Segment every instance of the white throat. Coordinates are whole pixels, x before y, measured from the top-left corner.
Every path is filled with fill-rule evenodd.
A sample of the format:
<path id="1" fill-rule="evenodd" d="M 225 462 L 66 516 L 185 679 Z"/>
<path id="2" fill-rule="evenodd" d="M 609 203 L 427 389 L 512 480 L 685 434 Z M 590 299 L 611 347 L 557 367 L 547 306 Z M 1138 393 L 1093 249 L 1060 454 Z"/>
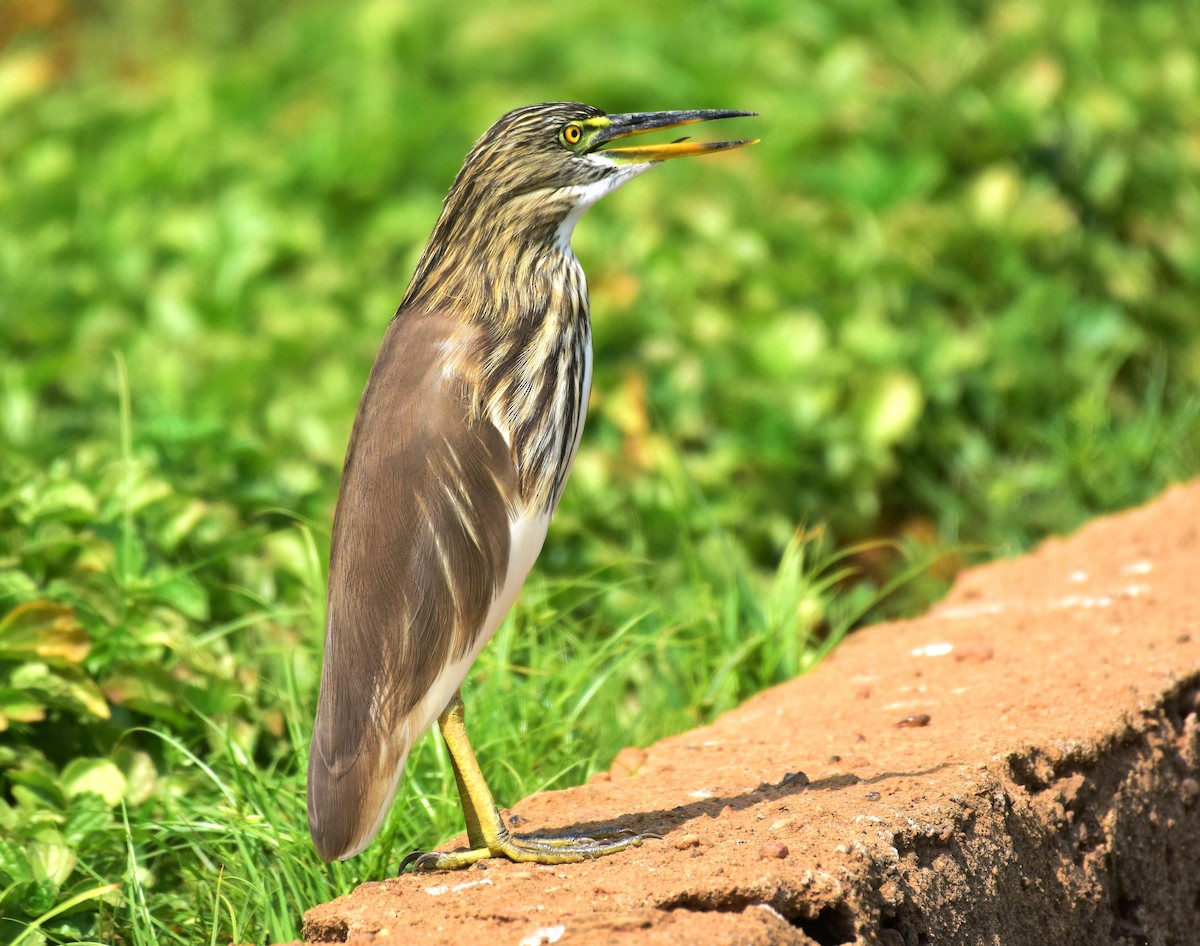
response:
<path id="1" fill-rule="evenodd" d="M 556 232 L 556 243 L 560 250 L 569 257 L 574 255 L 570 243 L 574 229 L 586 210 L 602 197 L 654 166 L 653 162 L 623 166 L 618 171 L 591 183 L 570 188 L 566 193 L 575 200 L 573 207 L 559 225 Z M 593 156 L 589 158 L 608 166 L 609 162 L 604 159 Z"/>

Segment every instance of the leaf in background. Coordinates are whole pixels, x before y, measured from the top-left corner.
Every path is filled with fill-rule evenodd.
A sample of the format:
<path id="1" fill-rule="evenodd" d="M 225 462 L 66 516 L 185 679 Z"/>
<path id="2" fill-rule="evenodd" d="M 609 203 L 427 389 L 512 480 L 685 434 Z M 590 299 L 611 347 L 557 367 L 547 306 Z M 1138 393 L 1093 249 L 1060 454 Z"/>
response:
<path id="1" fill-rule="evenodd" d="M 160 526 L 158 538 L 164 549 L 173 550 L 192 533 L 208 513 L 210 504 L 191 497 Z"/>
<path id="2" fill-rule="evenodd" d="M 181 683 L 164 668 L 144 665 L 125 667 L 105 680 L 104 692 L 112 702 L 128 709 L 134 710 L 164 721 L 182 730 L 189 729 L 189 717 L 180 708 L 183 704 Z"/>
<path id="3" fill-rule="evenodd" d="M 79 664 L 85 659 L 91 648 L 91 641 L 87 633 L 77 622 L 73 611 L 70 607 L 46 601 L 36 601 L 19 606 L 7 614 L 0 622 L 0 659 L 23 660 L 34 657 L 52 664 Z"/>
<path id="4" fill-rule="evenodd" d="M 9 559 L 0 563 L 0 598 L 6 598 L 10 600 L 30 599 L 38 595 L 38 585 L 30 576 L 11 567 L 15 559 Z"/>
<path id="5" fill-rule="evenodd" d="M 0 809 L 0 822 L 7 830 L 28 836 L 32 829 L 43 824 L 58 824 L 64 821 L 60 813 L 65 802 L 57 770 L 39 750 L 26 748 L 16 765 L 6 769 L 4 773 L 8 781 L 8 793 L 14 805 Z"/>
<path id="6" fill-rule="evenodd" d="M 209 616 L 209 601 L 207 592 L 202 585 L 193 578 L 181 572 L 172 576 L 155 587 L 160 600 L 173 607 L 186 616 L 198 621 L 205 621 Z"/>
<path id="7" fill-rule="evenodd" d="M 18 912 L 30 917 L 36 917 L 52 909 L 57 899 L 58 886 L 49 880 L 39 880 L 20 885 L 15 889 L 14 904 Z M 45 934 L 35 931 L 33 935 L 25 937 L 22 946 L 27 942 L 32 946 L 40 946 L 46 942 Z"/>
<path id="8" fill-rule="evenodd" d="M 83 795 L 72 800 L 65 823 L 61 827 L 62 834 L 71 845 L 78 851 L 85 854 L 92 849 L 105 846 L 115 826 L 113 809 L 98 795 Z"/>
<path id="9" fill-rule="evenodd" d="M 124 796 L 127 802 L 135 805 L 144 802 L 153 795 L 158 785 L 158 772 L 150 755 L 143 751 L 126 748 L 120 748 L 112 756 L 125 778 Z"/>
<path id="10" fill-rule="evenodd" d="M 28 854 L 23 846 L 15 841 L 7 838 L 0 838 L 0 877 L 9 882 L 25 882 L 33 879 L 33 870 L 30 864 Z"/>
<path id="11" fill-rule="evenodd" d="M 126 778 L 117 765 L 108 759 L 94 758 L 78 758 L 71 761 L 62 771 L 61 782 L 64 791 L 69 798 L 88 792 L 98 795 L 110 806 L 115 806 L 120 802 L 127 788 Z"/>
<path id="12" fill-rule="evenodd" d="M 22 493 L 22 498 L 27 501 L 26 521 L 49 520 L 87 520 L 95 517 L 99 507 L 94 493 L 81 482 L 70 480 L 37 484 L 36 489 L 32 483 Z"/>
<path id="13" fill-rule="evenodd" d="M 57 889 L 68 878 L 76 863 L 76 858 L 70 847 L 59 831 L 50 827 L 44 827 L 37 832 L 28 847 L 30 864 L 36 880 L 52 883 Z"/>
<path id="14" fill-rule="evenodd" d="M 45 718 L 45 707 L 25 692 L 9 688 L 0 688 L 0 731 L 7 730 L 9 722 L 39 722 Z"/>
<path id="15" fill-rule="evenodd" d="M 923 397 L 919 383 L 911 374 L 901 371 L 891 371 L 879 378 L 867 394 L 863 423 L 863 432 L 868 442 L 879 446 L 889 445 L 900 440 L 910 432 L 920 417 L 923 405 Z"/>
<path id="16" fill-rule="evenodd" d="M 43 695 L 46 704 L 74 710 L 81 710 L 97 718 L 106 719 L 111 717 L 107 701 L 95 683 L 77 667 L 63 667 L 52 670 L 47 664 L 39 662 L 22 664 L 14 669 L 8 681 L 12 687 L 30 693 L 39 693 Z"/>

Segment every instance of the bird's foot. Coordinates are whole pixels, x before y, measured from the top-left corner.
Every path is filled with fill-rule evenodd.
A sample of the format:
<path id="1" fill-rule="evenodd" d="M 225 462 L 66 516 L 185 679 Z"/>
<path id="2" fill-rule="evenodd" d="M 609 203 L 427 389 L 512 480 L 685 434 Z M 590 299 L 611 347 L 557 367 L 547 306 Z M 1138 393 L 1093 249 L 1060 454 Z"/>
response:
<path id="1" fill-rule="evenodd" d="M 403 860 L 398 871 L 402 873 L 410 864 L 414 873 L 421 872 L 463 869 L 488 858 L 506 858 L 510 861 L 524 863 L 557 864 L 573 863 L 603 856 L 641 845 L 643 840 L 661 838 L 654 834 L 640 834 L 627 830 L 604 832 L 589 837 L 541 835 L 504 835 L 491 845 L 470 850 L 450 852 L 414 852 Z"/>

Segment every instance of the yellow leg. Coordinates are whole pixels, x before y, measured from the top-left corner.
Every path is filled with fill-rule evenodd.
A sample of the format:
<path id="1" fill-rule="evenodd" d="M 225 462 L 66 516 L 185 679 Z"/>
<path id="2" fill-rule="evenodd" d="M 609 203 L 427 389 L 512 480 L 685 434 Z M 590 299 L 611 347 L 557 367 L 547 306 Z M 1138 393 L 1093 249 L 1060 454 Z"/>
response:
<path id="1" fill-rule="evenodd" d="M 586 837 L 514 835 L 506 827 L 483 776 L 467 736 L 464 723 L 464 709 L 460 694 L 456 693 L 439 719 L 439 726 L 448 749 L 464 813 L 470 850 L 449 853 L 433 852 L 411 854 L 401 863 L 401 872 L 411 863 L 415 872 L 462 869 L 489 857 L 505 857 L 512 861 L 557 864 L 576 862 L 617 852 L 631 846 L 639 846 L 644 838 L 657 836 L 623 832 Z"/>

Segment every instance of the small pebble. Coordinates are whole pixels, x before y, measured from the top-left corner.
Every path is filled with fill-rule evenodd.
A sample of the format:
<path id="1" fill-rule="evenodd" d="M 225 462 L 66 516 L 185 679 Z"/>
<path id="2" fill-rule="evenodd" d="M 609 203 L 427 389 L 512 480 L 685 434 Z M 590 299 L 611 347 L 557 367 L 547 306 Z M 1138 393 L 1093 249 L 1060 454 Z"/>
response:
<path id="1" fill-rule="evenodd" d="M 790 772 L 785 775 L 780 785 L 791 787 L 802 787 L 808 785 L 810 780 L 806 774 L 798 771 L 799 772 Z"/>
<path id="2" fill-rule="evenodd" d="M 866 800 L 872 802 L 879 801 L 881 797 L 880 793 L 876 791 L 870 791 L 865 796 Z"/>
<path id="3" fill-rule="evenodd" d="M 1189 807 L 1196 802 L 1198 796 L 1200 796 L 1200 785 L 1195 778 L 1188 777 L 1181 780 L 1179 788 L 1181 799 L 1185 807 Z"/>
<path id="4" fill-rule="evenodd" d="M 510 826 L 517 827 L 528 822 L 529 820 L 517 814 L 511 814 L 508 818 L 508 822 Z"/>
<path id="5" fill-rule="evenodd" d="M 916 714 L 904 718 L 895 724 L 897 728 L 918 728 L 926 726 L 930 723 L 931 719 L 930 715 L 926 714 Z"/>
<path id="6" fill-rule="evenodd" d="M 717 818 L 730 818 L 733 814 L 733 810 L 731 806 L 727 804 L 719 811 Z"/>
<path id="7" fill-rule="evenodd" d="M 689 833 L 676 838 L 672 843 L 674 848 L 678 850 L 686 850 L 692 848 L 698 847 L 700 843 L 700 839 L 699 835 L 693 833 Z"/>
<path id="8" fill-rule="evenodd" d="M 769 842 L 761 846 L 758 851 L 760 859 L 784 859 L 788 857 L 789 851 L 787 846 L 780 842 Z"/>

